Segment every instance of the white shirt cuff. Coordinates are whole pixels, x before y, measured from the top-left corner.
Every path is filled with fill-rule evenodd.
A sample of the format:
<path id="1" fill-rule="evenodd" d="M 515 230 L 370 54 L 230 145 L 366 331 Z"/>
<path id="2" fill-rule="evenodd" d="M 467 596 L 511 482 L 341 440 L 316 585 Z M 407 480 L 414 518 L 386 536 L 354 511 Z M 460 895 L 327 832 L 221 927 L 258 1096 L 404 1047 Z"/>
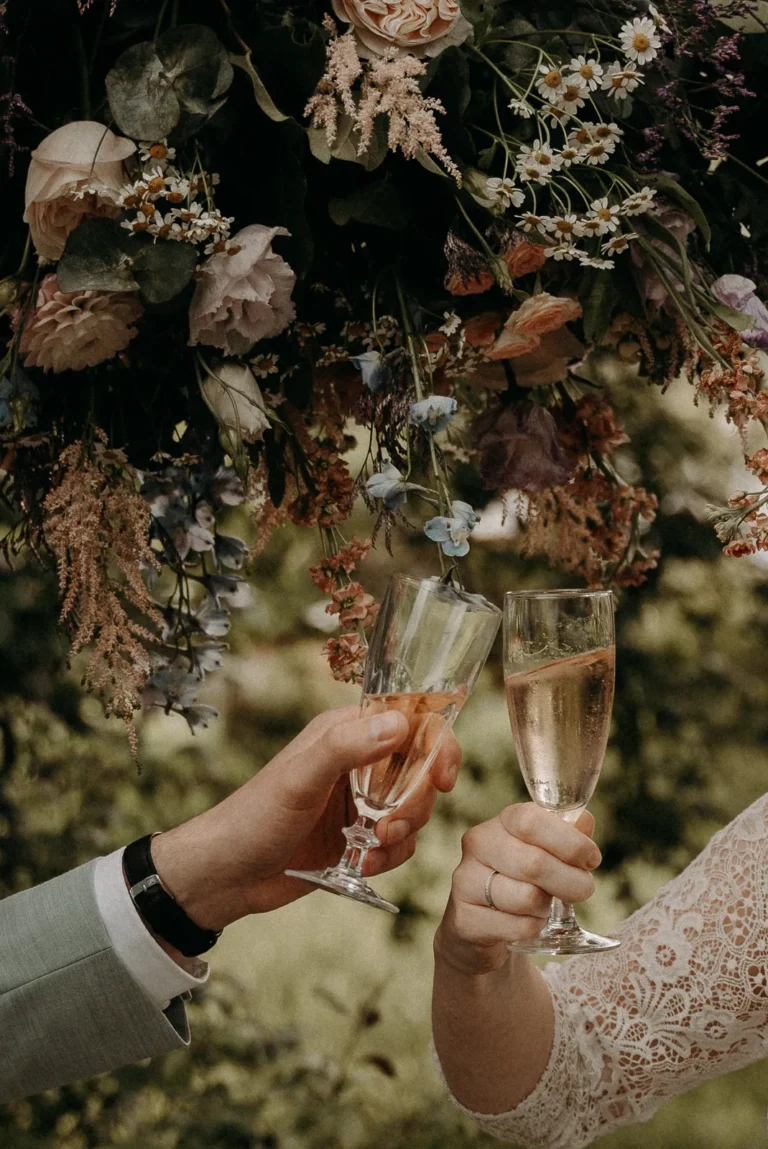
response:
<path id="1" fill-rule="evenodd" d="M 98 859 L 95 871 L 95 891 L 98 906 L 113 948 L 132 977 L 161 1010 L 165 1010 L 173 998 L 199 987 L 207 981 L 209 973 L 207 963 L 204 977 L 195 977 L 180 967 L 156 942 L 143 922 L 132 900 L 124 879 L 122 862 L 123 848 Z"/>

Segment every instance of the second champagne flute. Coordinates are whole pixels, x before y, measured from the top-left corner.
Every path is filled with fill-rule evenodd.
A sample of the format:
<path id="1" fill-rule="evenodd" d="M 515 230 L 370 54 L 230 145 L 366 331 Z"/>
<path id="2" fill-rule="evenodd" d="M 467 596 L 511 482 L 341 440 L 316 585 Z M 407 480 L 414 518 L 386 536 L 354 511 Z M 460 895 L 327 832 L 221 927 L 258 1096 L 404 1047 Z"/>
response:
<path id="1" fill-rule="evenodd" d="M 608 738 L 614 690 L 615 662 L 614 613 L 611 591 L 556 590 L 512 592 L 505 595 L 504 632 L 504 671 L 508 710 L 520 768 L 530 796 L 540 806 L 573 823 L 589 802 L 600 774 Z M 579 926 L 572 907 L 554 898 L 549 919 L 539 936 L 530 942 L 509 944 L 510 949 L 533 953 L 572 954 L 614 949 L 620 941 L 586 931 Z"/>
<path id="2" fill-rule="evenodd" d="M 457 590 L 435 578 L 421 579 L 396 574 L 390 581 L 373 633 L 365 665 L 361 716 L 365 717 L 394 708 L 408 719 L 408 734 L 395 753 L 352 772 L 351 787 L 359 818 L 343 831 L 349 845 L 339 863 L 322 871 L 285 871 L 290 876 L 297 877 L 330 891 L 396 914 L 399 908 L 379 896 L 361 876 L 368 850 L 381 844 L 375 833 L 376 823 L 402 806 L 430 769 L 442 741 L 466 701 L 487 658 L 501 620 L 501 611 L 482 597 Z"/>

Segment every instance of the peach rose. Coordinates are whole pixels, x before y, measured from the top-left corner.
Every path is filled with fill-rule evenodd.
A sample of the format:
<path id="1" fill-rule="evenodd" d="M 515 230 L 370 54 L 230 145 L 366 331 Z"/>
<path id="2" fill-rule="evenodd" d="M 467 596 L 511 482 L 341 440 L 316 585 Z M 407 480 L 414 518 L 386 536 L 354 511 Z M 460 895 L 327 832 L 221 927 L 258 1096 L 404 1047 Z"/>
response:
<path id="1" fill-rule="evenodd" d="M 291 297 L 296 278 L 295 273 L 284 259 L 272 250 L 271 243 L 276 235 L 290 235 L 284 228 L 254 224 L 244 228 L 232 238 L 239 249 L 235 254 L 213 254 L 202 267 L 190 308 L 190 346 L 199 343 L 220 347 L 228 356 L 246 353 L 257 341 L 279 335 L 296 316 Z"/>
<path id="2" fill-rule="evenodd" d="M 502 316 L 500 312 L 481 313 L 473 318 L 464 325 L 464 335 L 466 343 L 471 347 L 478 348 L 487 346 L 493 342 L 502 320 Z"/>
<path id="3" fill-rule="evenodd" d="M 514 358 L 528 354 L 538 347 L 541 335 L 559 328 L 582 315 L 582 310 L 578 302 L 566 297 L 558 297 L 542 292 L 526 300 L 507 320 L 499 336 L 486 353 L 490 359 Z"/>
<path id="4" fill-rule="evenodd" d="M 47 136 L 32 154 L 26 183 L 24 220 L 29 224 L 33 242 L 42 261 L 56 261 L 63 253 L 67 237 L 84 216 L 120 214 L 116 202 L 120 188 L 124 180 L 123 161 L 136 151 L 133 141 L 117 136 L 102 124 L 91 121 L 77 121 L 63 126 Z M 92 190 L 78 198 L 74 196 L 86 184 Z"/>
<path id="5" fill-rule="evenodd" d="M 546 246 L 532 243 L 518 233 L 503 253 L 503 257 L 513 278 L 517 278 L 539 270 L 546 261 Z"/>
<path id="6" fill-rule="evenodd" d="M 361 47 L 361 55 L 369 57 L 382 56 L 393 50 L 418 56 L 436 56 L 446 47 L 463 43 L 471 33 L 471 26 L 462 14 L 458 0 L 333 0 L 334 12 L 339 19 L 352 26 Z"/>

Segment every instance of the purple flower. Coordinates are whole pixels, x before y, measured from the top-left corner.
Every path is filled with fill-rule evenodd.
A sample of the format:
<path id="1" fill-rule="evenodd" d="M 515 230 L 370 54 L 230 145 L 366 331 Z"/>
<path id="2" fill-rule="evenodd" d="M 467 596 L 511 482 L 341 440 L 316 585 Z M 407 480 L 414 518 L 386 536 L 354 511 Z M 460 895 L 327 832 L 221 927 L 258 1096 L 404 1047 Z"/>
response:
<path id="1" fill-rule="evenodd" d="M 432 395 L 411 405 L 410 414 L 410 421 L 432 435 L 445 429 L 453 419 L 457 408 L 457 401 L 451 397 Z"/>
<path id="2" fill-rule="evenodd" d="M 503 408 L 499 411 L 488 411 L 475 422 L 475 440 L 480 458 L 480 473 L 486 488 L 494 490 L 541 490 L 567 482 L 574 469 L 558 442 L 556 424 L 550 412 L 534 402 L 525 400 Z"/>
<path id="3" fill-rule="evenodd" d="M 361 371 L 363 383 L 373 395 L 389 383 L 392 374 L 390 368 L 384 363 L 380 352 L 373 350 L 350 358 L 351 362 Z"/>
<path id="4" fill-rule="evenodd" d="M 768 310 L 756 294 L 756 285 L 751 279 L 735 274 L 729 274 L 719 278 L 711 285 L 711 293 L 716 299 L 752 319 L 752 326 L 742 333 L 742 339 L 746 344 L 768 351 Z"/>
<path id="5" fill-rule="evenodd" d="M 468 503 L 454 500 L 451 504 L 451 516 L 438 516 L 428 521 L 423 528 L 429 540 L 439 543 L 444 553 L 452 557 L 462 557 L 469 552 L 469 537 L 481 518 Z"/>

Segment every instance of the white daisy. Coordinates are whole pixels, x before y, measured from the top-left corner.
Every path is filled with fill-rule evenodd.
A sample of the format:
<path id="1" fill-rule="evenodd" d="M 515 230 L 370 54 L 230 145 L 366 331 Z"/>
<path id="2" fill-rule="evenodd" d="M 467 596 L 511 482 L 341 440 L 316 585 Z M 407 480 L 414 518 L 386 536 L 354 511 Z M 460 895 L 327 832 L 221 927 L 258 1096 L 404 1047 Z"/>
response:
<path id="1" fill-rule="evenodd" d="M 593 130 L 597 125 L 585 122 L 578 128 L 571 131 L 568 136 L 568 144 L 573 147 L 577 147 L 581 149 L 593 142 L 594 138 L 593 134 Z"/>
<path id="2" fill-rule="evenodd" d="M 603 74 L 604 69 L 597 59 L 580 55 L 570 61 L 568 68 L 569 72 L 580 77 L 588 91 L 594 91 L 599 87 Z M 570 81 L 570 75 L 566 78 Z"/>
<path id="3" fill-rule="evenodd" d="M 597 166 L 605 164 L 615 149 L 615 146 L 606 142 L 594 141 L 582 150 L 582 162 L 592 166 Z"/>
<path id="4" fill-rule="evenodd" d="M 564 125 L 571 119 L 571 114 L 562 107 L 551 103 L 548 107 L 540 112 L 540 116 L 550 120 L 553 124 Z"/>
<path id="5" fill-rule="evenodd" d="M 529 233 L 535 231 L 544 234 L 547 229 L 546 224 L 548 217 L 543 217 L 539 216 L 534 213 L 524 213 L 516 217 L 517 221 L 522 229 L 524 231 Z"/>
<path id="6" fill-rule="evenodd" d="M 153 215 L 144 212 L 140 210 L 136 214 L 135 219 L 121 222 L 120 226 L 125 229 L 135 234 L 142 232 L 148 231 L 150 226 L 153 221 Z"/>
<path id="7" fill-rule="evenodd" d="M 609 124 L 594 124 L 590 125 L 592 138 L 601 142 L 610 141 L 614 144 L 623 136 L 623 131 L 617 124 L 613 122 Z"/>
<path id="8" fill-rule="evenodd" d="M 453 335 L 461 326 L 461 319 L 455 311 L 446 311 L 444 314 L 444 323 L 440 326 L 438 330 L 447 336 Z"/>
<path id="9" fill-rule="evenodd" d="M 563 90 L 552 100 L 553 105 L 571 115 L 575 114 L 585 104 L 586 88 L 583 82 L 576 76 L 569 76 Z"/>
<path id="10" fill-rule="evenodd" d="M 562 167 L 568 167 L 573 163 L 579 161 L 582 148 L 568 144 L 560 150 L 558 154 Z"/>
<path id="11" fill-rule="evenodd" d="M 670 32 L 670 29 L 664 17 L 653 4 L 649 4 L 648 7 L 649 14 L 653 21 L 655 26 L 666 32 Z"/>
<path id="12" fill-rule="evenodd" d="M 628 65 L 622 66 L 617 63 L 611 63 L 603 79 L 601 88 L 617 99 L 623 100 L 643 82 L 642 77 L 635 67 Z"/>
<path id="13" fill-rule="evenodd" d="M 534 114 L 534 110 L 528 102 L 522 99 L 512 99 L 508 105 L 510 110 L 519 117 L 524 119 L 528 119 Z"/>
<path id="14" fill-rule="evenodd" d="M 601 258 L 596 256 L 590 256 L 583 252 L 579 252 L 581 266 L 604 270 L 609 270 L 615 268 L 615 261 L 610 259 Z"/>
<path id="15" fill-rule="evenodd" d="M 552 102 L 557 95 L 562 91 L 565 86 L 565 79 L 562 71 L 555 67 L 543 63 L 539 65 L 538 71 L 541 75 L 536 82 L 536 86 L 542 99 Z"/>
<path id="16" fill-rule="evenodd" d="M 582 227 L 584 236 L 589 237 L 597 237 L 605 234 L 610 230 L 607 226 L 605 222 L 591 215 L 589 215 L 582 220 Z"/>
<path id="17" fill-rule="evenodd" d="M 509 178 L 492 177 L 487 180 L 486 186 L 489 197 L 494 204 L 499 204 L 505 210 L 512 206 L 518 207 L 522 205 L 525 199 L 524 193 L 519 189 L 515 187 L 513 180 Z"/>
<path id="18" fill-rule="evenodd" d="M 560 216 L 552 217 L 547 217 L 547 230 L 554 234 L 558 239 L 564 242 L 580 236 L 583 234 L 581 222 L 575 214 L 569 214 Z"/>
<path id="19" fill-rule="evenodd" d="M 602 230 L 598 230 L 596 234 L 604 234 L 615 231 L 619 225 L 621 212 L 620 205 L 609 204 L 607 197 L 592 201 L 588 215 L 588 219 L 598 221 L 602 226 Z M 592 233 L 595 229 L 589 229 Z"/>
<path id="20" fill-rule="evenodd" d="M 661 41 L 656 30 L 656 26 L 653 19 L 649 17 L 636 17 L 630 22 L 626 22 L 620 29 L 619 38 L 623 52 L 631 60 L 636 61 L 638 65 L 643 66 L 656 57 Z"/>
<path id="21" fill-rule="evenodd" d="M 582 254 L 578 248 L 573 243 L 563 242 L 553 247 L 547 248 L 546 253 L 546 258 L 550 258 L 556 261 L 568 261 L 579 260 Z"/>
<path id="22" fill-rule="evenodd" d="M 174 159 L 176 155 L 176 150 L 168 145 L 167 138 L 156 142 L 147 141 L 139 143 L 139 158 L 142 163 L 147 163 L 153 161 L 164 164 Z"/>
<path id="23" fill-rule="evenodd" d="M 601 249 L 603 253 L 608 255 L 619 254 L 627 250 L 630 242 L 639 238 L 638 234 L 633 232 L 627 232 L 614 236 L 608 241 L 602 245 Z"/>
<path id="24" fill-rule="evenodd" d="M 560 161 L 548 144 L 544 144 L 537 138 L 530 147 L 526 146 L 521 147 L 518 157 L 516 167 L 521 179 L 526 180 L 535 180 L 543 185 L 560 166 Z"/>
<path id="25" fill-rule="evenodd" d="M 621 206 L 622 214 L 629 216 L 638 215 L 648 211 L 652 207 L 656 191 L 647 186 L 639 191 L 634 193 L 625 199 Z"/>

